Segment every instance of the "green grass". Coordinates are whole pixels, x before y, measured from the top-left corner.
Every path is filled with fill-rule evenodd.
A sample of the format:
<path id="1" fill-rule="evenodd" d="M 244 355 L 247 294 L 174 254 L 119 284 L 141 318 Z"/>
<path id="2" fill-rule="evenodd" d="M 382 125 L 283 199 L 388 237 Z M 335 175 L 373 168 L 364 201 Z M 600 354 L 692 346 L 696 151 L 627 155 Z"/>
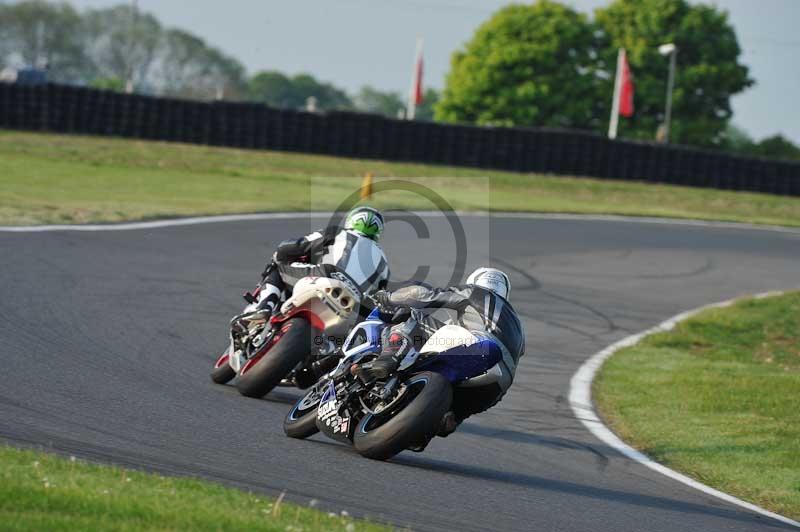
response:
<path id="1" fill-rule="evenodd" d="M 257 530 L 288 532 L 311 531 L 380 531 L 388 528 L 340 515 L 335 515 L 198 480 L 182 478 L 170 478 L 113 467 L 88 464 L 79 460 L 61 458 L 53 455 L 0 446 L 0 528 L 6 531 L 46 530 L 50 531 L 97 530 L 137 531 L 142 530 Z"/>
<path id="2" fill-rule="evenodd" d="M 416 180 L 440 193 L 457 210 L 482 210 L 611 214 L 735 221 L 800 227 L 800 198 L 626 182 L 509 173 L 439 166 L 383 162 L 277 152 L 255 151 L 119 139 L 0 131 L 0 224 L 28 224 L 106 222 L 191 215 L 280 211 L 322 211 L 336 208 L 344 197 L 359 187 L 361 175 L 370 171 L 380 179 L 392 177 Z M 381 207 L 433 209 L 431 203 L 417 195 L 403 192 L 379 193 L 373 202 Z"/>
<path id="3" fill-rule="evenodd" d="M 607 361 L 594 384 L 593 395 L 602 416 L 614 431 L 626 441 L 658 461 L 716 488 L 795 519 L 800 518 L 800 292 L 777 297 L 744 300 L 729 308 L 709 310 L 679 325 L 675 330 L 650 336 L 638 345 L 620 351 Z"/>

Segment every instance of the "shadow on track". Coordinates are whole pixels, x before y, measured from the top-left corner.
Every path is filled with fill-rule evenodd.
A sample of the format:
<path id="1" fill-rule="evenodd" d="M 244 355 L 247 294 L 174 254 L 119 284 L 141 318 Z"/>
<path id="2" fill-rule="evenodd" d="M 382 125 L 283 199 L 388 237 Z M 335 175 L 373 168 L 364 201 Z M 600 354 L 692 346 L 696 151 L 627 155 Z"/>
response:
<path id="1" fill-rule="evenodd" d="M 713 506 L 713 503 L 697 504 L 674 499 L 600 487 L 518 473 L 499 471 L 474 465 L 469 465 L 422 457 L 413 457 L 407 455 L 394 458 L 392 463 L 404 466 L 486 481 L 504 483 L 522 487 L 594 499 L 609 502 L 689 514 L 707 515 L 755 525 L 766 525 L 778 530 L 797 530 L 792 526 L 744 511 L 739 511 Z"/>
<path id="2" fill-rule="evenodd" d="M 239 397 L 243 400 L 258 401 L 262 401 L 270 403 L 292 405 L 292 406 L 302 397 L 305 392 L 296 388 L 278 388 L 272 391 L 263 397 L 259 398 L 244 397 L 239 394 L 234 384 L 211 384 L 210 382 L 209 386 L 223 393 Z M 283 390 L 293 390 L 291 392 Z"/>
<path id="3" fill-rule="evenodd" d="M 605 455 L 611 453 L 618 454 L 615 450 L 605 445 L 589 445 L 561 437 L 546 436 L 507 429 L 494 428 L 471 424 L 464 424 L 458 428 L 458 432 L 517 443 L 544 446 L 557 449 L 585 451 L 591 453 L 596 459 L 598 469 L 602 471 L 607 465 L 610 459 Z"/>
<path id="4" fill-rule="evenodd" d="M 405 452 L 385 463 L 484 481 L 497 482 L 537 490 L 541 490 L 621 504 L 688 514 L 707 515 L 755 525 L 766 525 L 778 530 L 797 530 L 792 526 L 745 511 L 732 510 L 717 506 L 711 501 L 696 504 L 675 499 L 546 478 L 538 476 L 497 470 L 489 468 L 430 458 Z M 518 443 L 589 452 L 597 457 L 599 469 L 604 469 L 609 459 L 602 453 L 617 454 L 612 448 L 600 445 L 592 446 L 564 438 L 535 435 L 511 430 L 499 429 L 466 424 L 458 428 L 461 432 Z M 307 442 L 328 447 L 340 452 L 355 455 L 355 451 L 350 446 L 322 439 L 314 439 Z M 372 463 L 365 459 L 367 464 Z"/>

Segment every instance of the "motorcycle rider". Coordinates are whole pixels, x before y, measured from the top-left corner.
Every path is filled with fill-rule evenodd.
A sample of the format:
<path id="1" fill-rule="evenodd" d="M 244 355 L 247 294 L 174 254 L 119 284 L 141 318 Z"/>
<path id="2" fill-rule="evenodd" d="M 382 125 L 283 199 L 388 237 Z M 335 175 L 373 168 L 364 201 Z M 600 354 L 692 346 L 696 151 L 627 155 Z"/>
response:
<path id="1" fill-rule="evenodd" d="M 465 284 L 442 289 L 433 288 L 423 285 L 411 285 L 392 292 L 380 291 L 373 296 L 379 306 L 382 316 L 396 323 L 389 331 L 381 353 L 375 360 L 361 365 L 354 371 L 363 382 L 385 379 L 397 370 L 402 360 L 413 350 L 418 351 L 429 337 L 413 319 L 409 320 L 411 308 L 435 310 L 448 309 L 456 314 L 455 322 L 479 338 L 492 340 L 502 351 L 502 359 L 484 375 L 475 379 L 471 386 L 455 387 L 452 408 L 443 418 L 439 436 L 446 436 L 453 432 L 462 421 L 471 415 L 485 411 L 499 402 L 512 384 L 518 360 L 524 353 L 524 331 L 517 314 L 509 303 L 510 281 L 505 273 L 495 268 L 481 267 L 468 276 Z"/>
<path id="2" fill-rule="evenodd" d="M 301 278 L 309 276 L 333 277 L 355 287 L 359 293 L 366 293 L 385 288 L 388 282 L 390 271 L 386 257 L 378 242 L 383 233 L 384 221 L 382 214 L 376 209 L 366 206 L 360 206 L 351 210 L 345 218 L 344 227 L 330 226 L 297 239 L 289 239 L 280 243 L 262 274 L 261 289 L 256 300 L 247 310 L 263 309 L 271 312 L 290 296 L 292 288 Z"/>

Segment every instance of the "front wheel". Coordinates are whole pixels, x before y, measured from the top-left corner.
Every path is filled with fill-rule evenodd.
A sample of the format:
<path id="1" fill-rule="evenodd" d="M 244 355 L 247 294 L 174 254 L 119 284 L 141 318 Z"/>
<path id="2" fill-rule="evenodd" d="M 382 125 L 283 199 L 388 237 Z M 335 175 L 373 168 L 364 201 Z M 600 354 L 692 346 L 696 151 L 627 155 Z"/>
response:
<path id="1" fill-rule="evenodd" d="M 213 369 L 210 375 L 212 381 L 218 384 L 226 384 L 236 376 L 236 371 L 229 365 L 230 353 L 230 346 L 217 360 Z"/>
<path id="2" fill-rule="evenodd" d="M 289 320 L 282 324 L 265 353 L 259 359 L 245 365 L 242 369 L 237 383 L 237 387 L 241 394 L 249 397 L 260 398 L 268 393 L 299 364 L 307 357 L 312 346 L 312 329 L 309 323 L 305 319 L 297 317 Z"/>
<path id="3" fill-rule="evenodd" d="M 442 375 L 432 372 L 421 372 L 409 378 L 405 383 L 404 395 L 398 405 L 389 412 L 382 412 L 375 415 L 367 414 L 358 424 L 353 437 L 353 444 L 360 454 L 371 459 L 386 460 L 407 448 L 432 438 L 437 432 L 444 414 L 449 411 L 452 401 L 452 386 Z"/>
<path id="4" fill-rule="evenodd" d="M 329 381 L 325 381 L 316 385 L 301 399 L 297 402 L 284 420 L 283 428 L 286 435 L 293 438 L 302 439 L 309 437 L 319 432 L 316 422 L 317 416 L 317 411 L 324 391 L 327 387 Z"/>

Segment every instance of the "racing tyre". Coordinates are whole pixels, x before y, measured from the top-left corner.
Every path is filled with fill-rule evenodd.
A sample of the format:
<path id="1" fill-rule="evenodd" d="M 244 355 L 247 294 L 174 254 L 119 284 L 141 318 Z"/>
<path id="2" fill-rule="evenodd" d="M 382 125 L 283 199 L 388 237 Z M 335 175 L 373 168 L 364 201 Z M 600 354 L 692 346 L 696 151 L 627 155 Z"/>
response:
<path id="1" fill-rule="evenodd" d="M 241 370 L 237 384 L 237 388 L 241 394 L 249 397 L 260 398 L 270 392 L 293 369 L 306 358 L 310 351 L 312 343 L 312 329 L 309 323 L 303 318 L 292 318 L 283 324 L 266 349 L 266 353 L 259 358 L 245 365 Z"/>
<path id="2" fill-rule="evenodd" d="M 407 448 L 429 440 L 437 433 L 443 416 L 450 408 L 452 401 L 452 386 L 443 376 L 433 372 L 421 372 L 408 379 L 405 384 L 406 389 L 397 406 L 377 415 L 367 414 L 357 426 L 353 438 L 354 447 L 362 455 L 370 459 L 386 460 Z"/>
<path id="3" fill-rule="evenodd" d="M 319 430 L 316 424 L 317 414 L 317 410 L 324 391 L 327 386 L 327 381 L 325 381 L 324 386 L 320 385 L 315 386 L 301 399 L 297 402 L 284 420 L 283 428 L 286 435 L 293 438 L 302 439 L 309 437 L 318 432 Z"/>
<path id="4" fill-rule="evenodd" d="M 236 373 L 229 363 L 229 355 L 227 350 L 218 358 L 210 375 L 212 381 L 218 384 L 226 384 L 235 377 Z"/>

